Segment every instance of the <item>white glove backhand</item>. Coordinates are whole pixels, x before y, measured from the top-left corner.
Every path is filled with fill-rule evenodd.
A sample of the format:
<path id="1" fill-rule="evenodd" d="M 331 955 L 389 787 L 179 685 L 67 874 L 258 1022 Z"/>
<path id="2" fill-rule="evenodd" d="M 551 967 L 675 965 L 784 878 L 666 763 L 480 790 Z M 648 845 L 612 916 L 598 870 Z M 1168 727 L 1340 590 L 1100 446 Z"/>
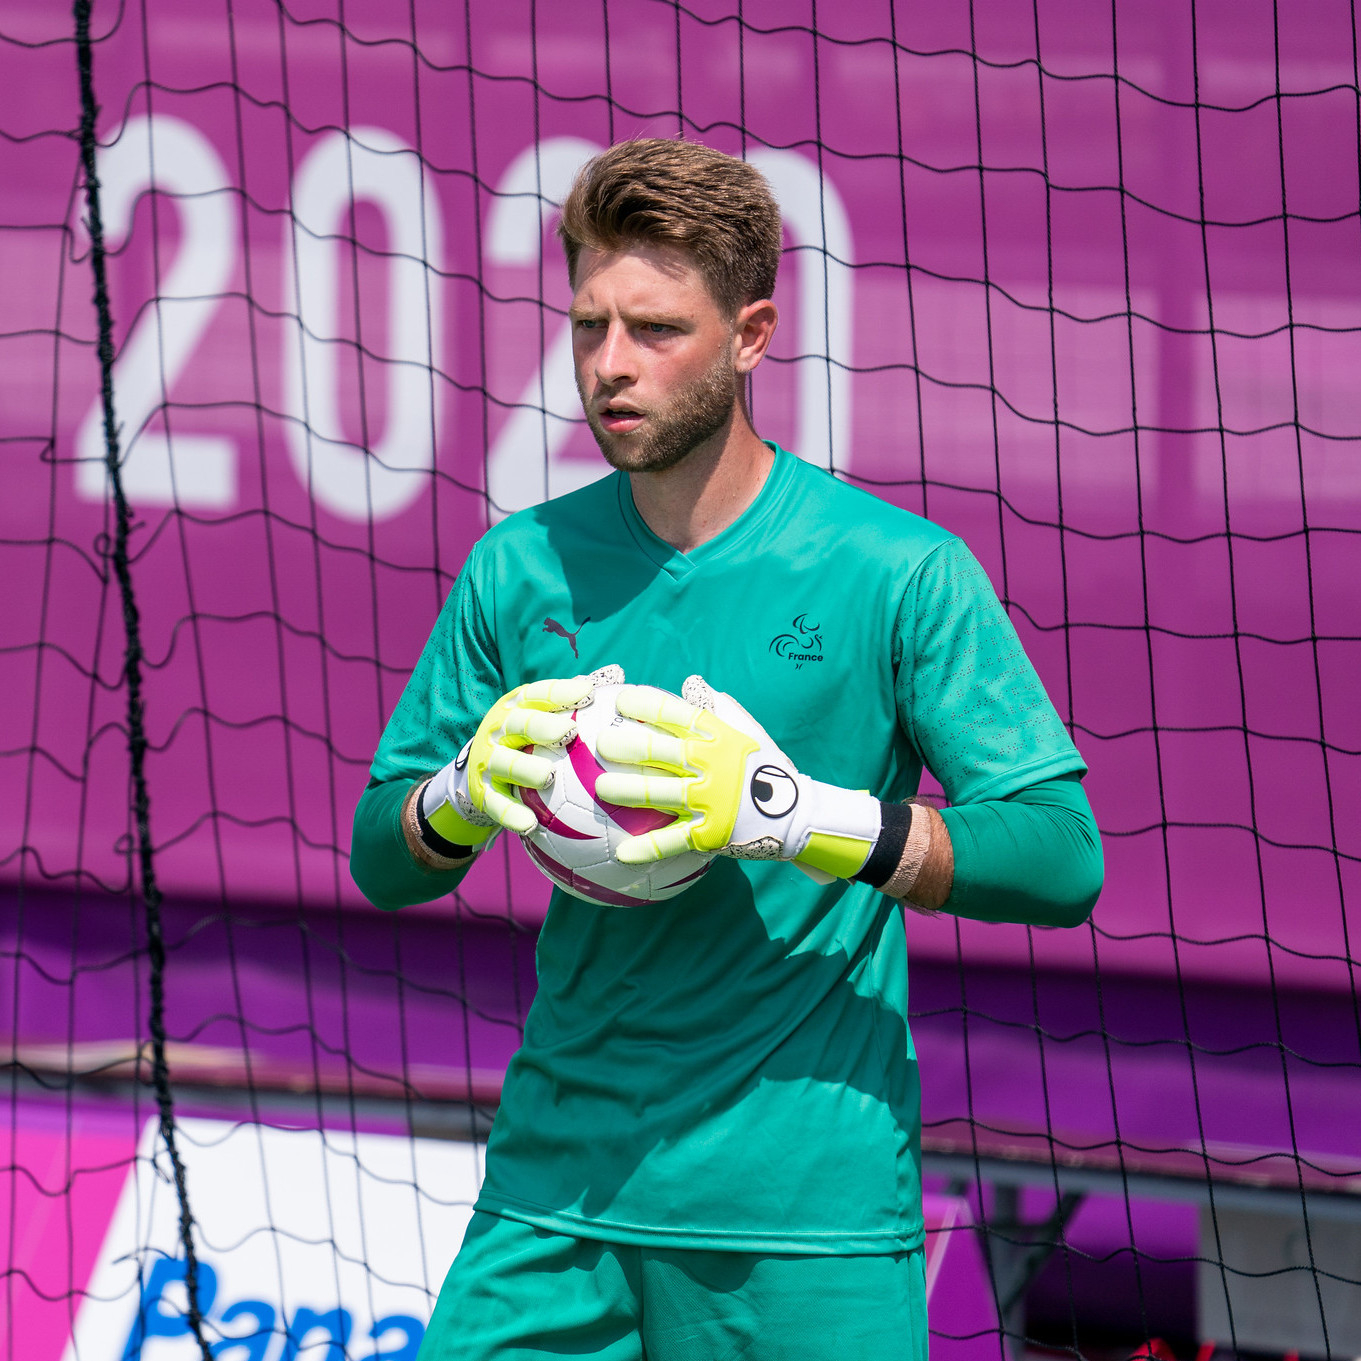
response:
<path id="1" fill-rule="evenodd" d="M 675 811 L 675 823 L 619 844 L 616 858 L 625 863 L 646 863 L 692 849 L 747 859 L 805 859 L 805 863 L 838 877 L 848 877 L 862 866 L 880 833 L 880 802 L 869 794 L 840 789 L 801 774 L 760 724 L 734 697 L 715 690 L 698 675 L 686 679 L 680 699 L 637 687 L 624 687 L 615 701 L 619 712 L 636 721 L 606 730 L 597 741 L 598 752 L 610 761 L 639 767 L 638 773 L 607 773 L 596 784 L 600 796 L 614 803 Z"/>

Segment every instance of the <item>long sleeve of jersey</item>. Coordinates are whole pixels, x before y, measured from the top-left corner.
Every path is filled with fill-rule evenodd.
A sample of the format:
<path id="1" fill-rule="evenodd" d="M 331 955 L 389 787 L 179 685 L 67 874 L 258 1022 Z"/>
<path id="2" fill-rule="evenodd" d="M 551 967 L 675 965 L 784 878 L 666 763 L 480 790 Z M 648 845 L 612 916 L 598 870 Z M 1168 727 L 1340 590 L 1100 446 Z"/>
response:
<path id="1" fill-rule="evenodd" d="M 447 600 L 383 734 L 370 770 L 370 779 L 355 811 L 350 869 L 354 881 L 367 898 L 380 908 L 391 909 L 435 899 L 456 889 L 468 866 L 436 872 L 419 864 L 409 852 L 400 822 L 402 804 L 413 786 L 451 762 L 505 688 L 496 648 L 474 585 L 476 546 Z"/>
<path id="2" fill-rule="evenodd" d="M 1001 798 L 941 809 L 952 843 L 954 855 L 954 885 L 944 910 L 956 915 L 991 922 L 1011 922 L 1047 926 L 1076 926 L 1087 919 L 1100 893 L 1105 872 L 1099 830 L 1077 773 L 1040 781 Z"/>
<path id="3" fill-rule="evenodd" d="M 942 812 L 955 851 L 954 887 L 944 909 L 962 917 L 1043 925 L 1074 925 L 1087 918 L 1103 878 L 1100 839 L 1079 779 L 1086 769 L 982 568 L 960 540 L 945 540 L 922 560 L 905 593 L 897 629 L 896 694 L 900 725 L 951 802 Z"/>

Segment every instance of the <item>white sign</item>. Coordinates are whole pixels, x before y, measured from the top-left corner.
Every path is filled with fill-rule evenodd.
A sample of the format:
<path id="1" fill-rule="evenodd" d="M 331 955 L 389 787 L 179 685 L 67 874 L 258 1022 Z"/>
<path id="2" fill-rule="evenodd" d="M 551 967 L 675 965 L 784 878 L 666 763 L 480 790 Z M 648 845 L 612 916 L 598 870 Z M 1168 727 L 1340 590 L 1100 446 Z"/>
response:
<path id="1" fill-rule="evenodd" d="M 288 1130 L 250 1124 L 188 1119 L 177 1123 L 177 1144 L 186 1165 L 199 1265 L 199 1299 L 207 1339 L 219 1361 L 414 1361 L 436 1296 L 462 1239 L 481 1180 L 482 1145 L 326 1130 Z M 154 1120 L 144 1130 L 138 1157 L 117 1205 L 65 1354 L 65 1361 L 130 1361 L 139 1355 L 147 1361 L 198 1361 L 199 1353 L 187 1321 L 178 1203 L 166 1151 Z"/>

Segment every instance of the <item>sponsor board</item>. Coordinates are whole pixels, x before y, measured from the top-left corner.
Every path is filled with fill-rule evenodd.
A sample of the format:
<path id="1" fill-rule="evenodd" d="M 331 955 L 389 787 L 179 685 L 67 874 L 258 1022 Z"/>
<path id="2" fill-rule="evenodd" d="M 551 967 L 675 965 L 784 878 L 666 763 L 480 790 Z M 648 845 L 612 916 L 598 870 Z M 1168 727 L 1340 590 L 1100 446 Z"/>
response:
<path id="1" fill-rule="evenodd" d="M 177 1125 L 177 1144 L 186 1166 L 199 1260 L 199 1301 L 206 1339 L 223 1361 L 288 1361 L 304 1356 L 318 1360 L 414 1361 L 435 1296 L 462 1238 L 480 1182 L 482 1146 L 384 1135 L 184 1119 Z M 147 1123 L 63 1355 L 64 1361 L 190 1361 L 200 1356 L 188 1322 L 177 1200 L 169 1159 L 155 1122 Z"/>
<path id="2" fill-rule="evenodd" d="M 483 1146 L 383 1134 L 282 1128 L 187 1117 L 176 1125 L 194 1215 L 205 1338 L 219 1361 L 415 1361 L 439 1286 L 462 1240 L 482 1175 Z M 24 1175 L 0 1181 L 16 1198 L 7 1207 L 20 1231 L 12 1246 L 13 1290 L 0 1297 L 0 1335 L 20 1344 L 26 1361 L 199 1361 L 187 1316 L 178 1204 L 168 1158 L 155 1120 L 146 1121 L 135 1151 L 127 1116 L 49 1111 L 20 1102 L 14 1158 Z M 959 1197 L 925 1196 L 927 1294 L 931 1313 L 933 1357 L 956 1361 L 996 1361 L 997 1322 L 987 1273 L 968 1203 Z"/>

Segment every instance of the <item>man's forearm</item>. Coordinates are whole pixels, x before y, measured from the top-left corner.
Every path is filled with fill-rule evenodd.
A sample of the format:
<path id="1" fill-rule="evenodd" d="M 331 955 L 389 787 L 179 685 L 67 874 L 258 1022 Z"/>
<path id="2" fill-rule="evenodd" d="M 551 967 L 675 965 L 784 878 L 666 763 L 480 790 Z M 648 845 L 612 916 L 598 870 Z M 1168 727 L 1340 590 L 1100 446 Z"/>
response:
<path id="1" fill-rule="evenodd" d="M 1062 777 L 1037 783 L 1004 799 L 952 807 L 940 812 L 925 805 L 914 805 L 912 829 L 897 873 L 880 888 L 918 910 L 941 910 L 976 919 L 1054 926 L 1075 926 L 1086 919 L 1100 891 L 1104 870 L 1098 831 L 1077 777 Z"/>
<path id="2" fill-rule="evenodd" d="M 923 803 L 914 805 L 914 833 L 925 838 L 924 854 L 912 883 L 902 895 L 903 901 L 917 910 L 933 913 L 945 907 L 952 891 L 954 878 L 954 856 L 950 835 L 940 814 L 935 808 Z M 917 833 L 918 824 L 924 824 L 922 831 Z"/>

